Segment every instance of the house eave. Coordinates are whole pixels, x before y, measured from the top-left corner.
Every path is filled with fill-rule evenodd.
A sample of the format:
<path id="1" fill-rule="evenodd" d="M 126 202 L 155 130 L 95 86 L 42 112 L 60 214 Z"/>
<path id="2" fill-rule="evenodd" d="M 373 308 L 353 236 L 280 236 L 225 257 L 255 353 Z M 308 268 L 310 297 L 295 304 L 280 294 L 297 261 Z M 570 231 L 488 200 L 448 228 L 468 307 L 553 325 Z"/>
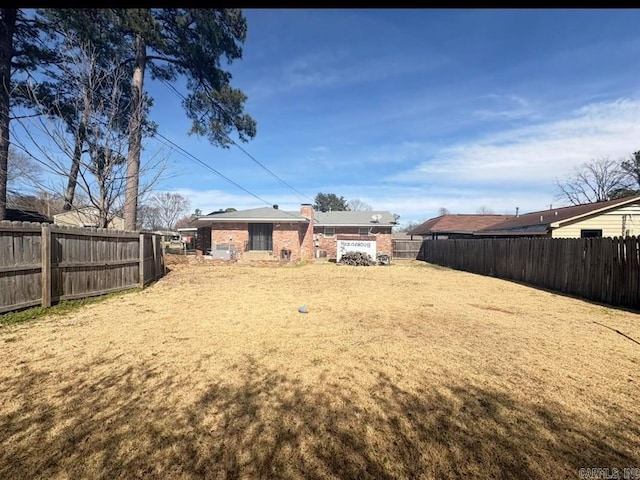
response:
<path id="1" fill-rule="evenodd" d="M 351 223 L 347 224 L 341 223 L 321 223 L 315 222 L 313 227 L 391 227 L 396 226 L 396 224 L 392 224 L 370 223 Z"/>
<path id="2" fill-rule="evenodd" d="M 459 231 L 451 230 L 453 231 L 446 230 L 448 231 L 427 231 L 423 233 L 422 232 L 414 233 L 409 233 L 409 235 L 418 236 L 418 235 L 422 236 L 427 235 L 441 235 L 462 234 L 470 235 L 474 234 L 474 231 Z"/>
<path id="3" fill-rule="evenodd" d="M 549 234 L 549 230 L 537 231 L 528 231 L 514 230 L 512 231 L 506 230 L 502 231 L 489 231 L 475 232 L 474 235 L 479 237 L 486 236 L 546 236 Z"/>
<path id="4" fill-rule="evenodd" d="M 201 217 L 197 220 L 201 222 L 216 223 L 307 223 L 310 221 L 305 218 L 262 218 L 245 218 L 241 217 L 237 218 L 221 218 Z"/>

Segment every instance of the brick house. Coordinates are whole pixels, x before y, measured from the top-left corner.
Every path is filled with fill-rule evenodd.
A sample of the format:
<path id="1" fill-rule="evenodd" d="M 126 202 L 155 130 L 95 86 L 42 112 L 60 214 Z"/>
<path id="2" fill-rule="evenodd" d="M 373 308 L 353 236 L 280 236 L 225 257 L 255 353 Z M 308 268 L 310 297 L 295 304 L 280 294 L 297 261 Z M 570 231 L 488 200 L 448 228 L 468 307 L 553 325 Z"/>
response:
<path id="1" fill-rule="evenodd" d="M 355 238 L 363 240 L 375 240 L 377 251 L 392 255 L 391 229 L 396 223 L 396 218 L 388 212 L 361 212 L 357 211 L 323 212 L 316 212 L 310 204 L 302 204 L 299 211 L 287 211 L 268 207 L 229 212 L 212 213 L 198 218 L 191 223 L 190 227 L 197 227 L 196 242 L 196 251 L 198 255 L 209 252 L 216 258 L 234 258 L 238 260 L 284 260 L 294 262 L 321 257 L 335 258 L 338 240 Z"/>

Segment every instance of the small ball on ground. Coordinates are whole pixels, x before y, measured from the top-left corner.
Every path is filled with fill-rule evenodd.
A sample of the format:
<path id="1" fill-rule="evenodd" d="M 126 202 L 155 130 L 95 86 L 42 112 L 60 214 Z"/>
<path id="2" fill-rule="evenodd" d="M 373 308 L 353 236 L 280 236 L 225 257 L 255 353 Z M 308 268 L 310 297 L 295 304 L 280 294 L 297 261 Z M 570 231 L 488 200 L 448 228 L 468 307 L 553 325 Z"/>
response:
<path id="1" fill-rule="evenodd" d="M 306 305 L 303 305 L 299 307 L 298 311 L 301 313 L 308 313 L 309 310 L 308 309 Z"/>

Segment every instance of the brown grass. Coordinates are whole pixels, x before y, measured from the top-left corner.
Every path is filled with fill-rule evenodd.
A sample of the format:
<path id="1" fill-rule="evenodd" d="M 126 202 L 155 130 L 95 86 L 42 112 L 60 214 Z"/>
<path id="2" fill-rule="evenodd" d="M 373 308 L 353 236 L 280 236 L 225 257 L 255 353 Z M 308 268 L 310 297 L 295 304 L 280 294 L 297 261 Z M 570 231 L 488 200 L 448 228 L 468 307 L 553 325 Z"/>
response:
<path id="1" fill-rule="evenodd" d="M 328 263 L 291 267 L 210 266 L 173 261 L 171 274 L 144 291 L 118 296 L 63 316 L 0 329 L 0 478 L 180 478 L 434 478 L 578 478 L 579 467 L 640 467 L 640 346 L 598 322 L 640 340 L 640 316 L 503 281 L 411 262 L 387 267 L 343 267 Z M 311 310 L 307 315 L 297 312 L 303 303 Z"/>

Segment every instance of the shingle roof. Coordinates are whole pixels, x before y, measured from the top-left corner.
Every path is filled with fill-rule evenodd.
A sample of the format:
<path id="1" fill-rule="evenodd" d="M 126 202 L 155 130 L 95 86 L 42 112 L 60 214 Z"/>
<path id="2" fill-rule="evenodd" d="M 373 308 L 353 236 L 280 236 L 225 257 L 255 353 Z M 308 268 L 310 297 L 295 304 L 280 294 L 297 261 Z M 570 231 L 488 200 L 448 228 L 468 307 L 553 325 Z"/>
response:
<path id="1" fill-rule="evenodd" d="M 315 211 L 315 224 L 318 226 L 370 226 L 375 225 L 388 226 L 392 226 L 396 225 L 396 221 L 393 215 L 387 211 L 337 211 L 321 212 Z M 373 221 L 372 215 L 380 215 L 379 221 Z"/>
<path id="2" fill-rule="evenodd" d="M 581 216 L 596 213 L 600 211 L 640 201 L 640 196 L 634 196 L 620 199 L 544 210 L 524 214 L 499 223 L 478 231 L 477 234 L 482 235 L 519 234 L 523 235 L 538 234 L 538 235 L 547 233 L 552 223 L 566 221 Z"/>
<path id="3" fill-rule="evenodd" d="M 189 226 L 205 226 L 215 222 L 253 222 L 260 223 L 283 222 L 308 222 L 308 218 L 296 211 L 288 211 L 266 207 L 230 212 L 214 213 L 204 216 L 190 222 Z M 397 225 L 395 219 L 389 211 L 341 211 L 319 212 L 314 212 L 315 225 L 320 226 L 370 226 L 374 225 L 389 226 Z M 381 216 L 377 222 L 371 217 L 376 214 Z"/>
<path id="4" fill-rule="evenodd" d="M 46 216 L 41 214 L 36 211 L 10 208 L 6 208 L 5 220 L 10 221 L 36 222 L 39 223 L 54 223 L 51 219 Z"/>
<path id="5" fill-rule="evenodd" d="M 494 225 L 512 217 L 508 215 L 465 214 L 448 214 L 430 219 L 418 226 L 408 232 L 409 235 L 426 235 L 438 233 L 444 234 L 459 233 L 470 234 L 478 230 Z"/>
<path id="6" fill-rule="evenodd" d="M 300 214 L 300 212 L 288 211 L 267 207 L 220 213 L 214 213 L 200 217 L 196 221 L 189 223 L 198 226 L 208 225 L 213 222 L 245 222 L 247 221 L 259 223 L 284 222 L 308 222 L 308 219 Z"/>

